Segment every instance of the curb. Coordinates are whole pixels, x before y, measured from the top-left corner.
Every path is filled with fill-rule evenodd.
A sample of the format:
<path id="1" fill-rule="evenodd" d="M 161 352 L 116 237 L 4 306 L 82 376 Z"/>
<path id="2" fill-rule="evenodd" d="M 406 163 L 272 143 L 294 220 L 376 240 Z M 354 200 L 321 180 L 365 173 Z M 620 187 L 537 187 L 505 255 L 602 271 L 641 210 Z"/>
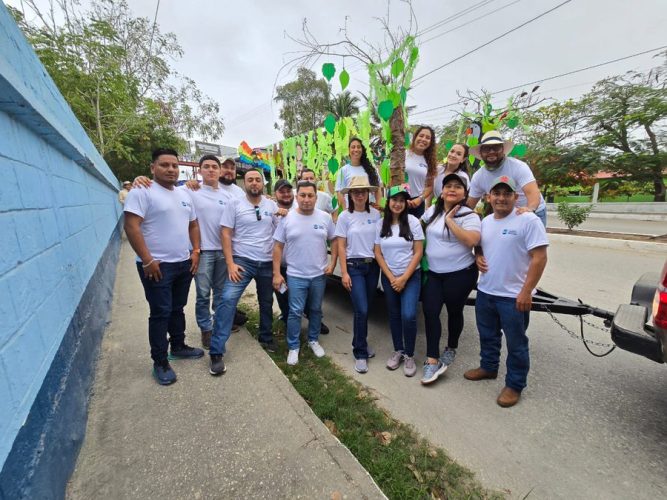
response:
<path id="1" fill-rule="evenodd" d="M 616 239 L 600 237 L 580 236 L 559 234 L 555 233 L 548 233 L 549 242 L 554 242 L 574 244 L 578 243 L 588 246 L 598 248 L 614 249 L 637 250 L 655 252 L 663 255 L 667 255 L 667 243 L 655 242 L 650 242 Z"/>

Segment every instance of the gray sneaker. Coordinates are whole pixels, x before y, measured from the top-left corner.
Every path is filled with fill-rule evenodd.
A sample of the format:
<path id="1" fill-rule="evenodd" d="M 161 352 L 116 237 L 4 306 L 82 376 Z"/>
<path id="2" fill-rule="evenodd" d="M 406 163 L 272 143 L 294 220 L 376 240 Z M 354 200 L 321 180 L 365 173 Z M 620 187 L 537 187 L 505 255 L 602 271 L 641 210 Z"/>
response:
<path id="1" fill-rule="evenodd" d="M 403 360 L 403 353 L 400 351 L 394 351 L 389 359 L 388 359 L 386 363 L 386 367 L 391 370 L 396 370 L 400 365 Z"/>
<path id="2" fill-rule="evenodd" d="M 452 364 L 456 356 L 456 349 L 454 349 L 446 348 L 439 359 L 440 362 L 447 367 Z"/>
<path id="3" fill-rule="evenodd" d="M 355 370 L 359 373 L 367 373 L 368 371 L 368 366 L 367 359 L 356 359 L 355 362 Z"/>
<path id="4" fill-rule="evenodd" d="M 423 370 L 423 374 L 421 380 L 421 384 L 426 385 L 436 381 L 441 374 L 445 371 L 447 367 L 439 360 L 436 364 L 430 364 L 427 362 L 424 363 Z"/>
<path id="5" fill-rule="evenodd" d="M 410 357 L 406 355 L 404 355 L 404 375 L 408 377 L 410 377 L 414 376 L 417 370 L 417 368 L 413 357 Z"/>

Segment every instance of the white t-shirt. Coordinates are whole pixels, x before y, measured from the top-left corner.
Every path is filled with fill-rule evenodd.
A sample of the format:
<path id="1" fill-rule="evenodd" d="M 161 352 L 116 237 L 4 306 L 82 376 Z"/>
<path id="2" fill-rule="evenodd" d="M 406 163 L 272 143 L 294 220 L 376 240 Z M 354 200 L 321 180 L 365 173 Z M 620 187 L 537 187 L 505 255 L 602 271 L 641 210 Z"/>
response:
<path id="1" fill-rule="evenodd" d="M 448 273 L 458 271 L 466 268 L 473 264 L 475 259 L 471 248 L 460 242 L 450 229 L 445 228 L 444 213 L 426 227 L 426 247 L 425 251 L 430 271 L 437 273 Z M 481 232 L 481 222 L 478 215 L 465 207 L 459 208 L 459 214 L 465 213 L 466 215 L 454 218 L 456 224 L 466 230 Z M 431 206 L 422 217 L 423 222 L 428 222 L 435 210 L 435 206 Z"/>
<path id="2" fill-rule="evenodd" d="M 405 172 L 407 173 L 411 196 L 418 196 L 422 194 L 424 190 L 427 175 L 428 165 L 424 156 L 416 154 L 407 148 L 406 152 L 405 163 Z"/>
<path id="3" fill-rule="evenodd" d="M 292 210 L 280 220 L 274 235 L 274 240 L 284 244 L 283 252 L 287 266 L 287 275 L 301 278 L 310 279 L 323 275 L 328 265 L 327 241 L 334 239 L 335 228 L 331 216 L 323 211 L 315 209 L 312 215 L 302 215 L 297 210 Z"/>
<path id="4" fill-rule="evenodd" d="M 338 171 L 336 178 L 335 189 L 336 193 L 340 192 L 344 188 L 348 187 L 353 177 L 361 176 L 368 179 L 368 175 L 365 171 L 363 166 L 352 166 L 351 164 L 347 164 Z M 370 192 L 369 198 L 371 202 L 375 202 L 376 200 L 374 193 Z M 349 205 L 347 195 L 344 195 L 346 209 Z M 378 177 L 379 185 L 382 186 L 382 182 L 378 172 Z"/>
<path id="5" fill-rule="evenodd" d="M 523 190 L 524 186 L 531 182 L 535 182 L 535 178 L 532 172 L 526 163 L 513 157 L 506 157 L 500 167 L 494 171 L 490 171 L 485 168 L 480 169 L 474 173 L 470 185 L 470 190 L 469 195 L 473 198 L 482 198 L 482 196 L 489 193 L 492 182 L 497 178 L 501 176 L 507 176 L 514 180 L 517 186 L 518 192 L 518 199 L 516 205 L 519 207 L 527 206 L 527 199 Z M 544 200 L 540 193 L 540 203 L 537 210 L 546 208 Z"/>
<path id="6" fill-rule="evenodd" d="M 234 198 L 241 198 L 245 197 L 245 191 L 239 186 L 235 183 L 229 184 L 231 185 L 226 185 L 220 182 L 219 187 L 222 191 L 229 199 Z"/>
<path id="7" fill-rule="evenodd" d="M 445 165 L 438 165 L 436 175 L 434 179 L 433 190 L 433 197 L 437 199 L 441 196 L 442 190 L 442 183 L 445 176 Z M 466 178 L 468 182 L 468 185 L 470 185 L 470 180 L 469 175 L 463 170 L 455 172 L 459 175 Z"/>
<path id="8" fill-rule="evenodd" d="M 381 217 L 379 211 L 370 206 L 370 213 L 365 211 L 358 212 L 358 211 L 351 212 L 346 210 L 340 214 L 336 225 L 335 236 L 346 238 L 346 256 L 348 259 L 355 258 L 370 258 L 374 257 L 375 226 Z"/>
<path id="9" fill-rule="evenodd" d="M 124 211 L 135 214 L 143 218 L 141 229 L 144 239 L 153 259 L 170 263 L 186 261 L 190 258 L 189 222 L 197 219 L 195 208 L 189 193 L 185 190 L 176 188 L 170 190 L 153 181 L 150 187 L 130 190 L 124 204 Z"/>
<path id="10" fill-rule="evenodd" d="M 380 245 L 383 257 L 394 276 L 398 277 L 404 274 L 414 255 L 414 242 L 420 240 L 424 240 L 424 234 L 420 223 L 418 219 L 412 215 L 408 215 L 408 221 L 414 240 L 409 242 L 403 237 L 399 235 L 399 225 L 397 224 L 391 226 L 392 235 L 388 237 L 380 237 L 383 221 L 379 220 L 376 225 L 375 244 Z"/>
<path id="11" fill-rule="evenodd" d="M 249 202 L 247 198 L 235 198 L 224 208 L 219 225 L 233 229 L 232 244 L 232 254 L 259 262 L 272 261 L 273 241 L 273 234 L 276 222 L 274 215 L 278 207 L 274 201 L 262 196 L 258 206 L 261 220 L 257 220 L 255 205 Z"/>
<path id="12" fill-rule="evenodd" d="M 329 193 L 321 191 L 317 191 L 317 197 L 316 204 L 315 208 L 322 210 L 330 214 L 333 213 L 334 209 L 332 202 L 332 197 Z"/>
<path id="13" fill-rule="evenodd" d="M 218 190 L 206 185 L 202 185 L 197 191 L 191 190 L 184 186 L 178 189 L 186 189 L 193 201 L 198 218 L 201 236 L 201 250 L 222 250 L 220 220 L 224 209 L 233 198 L 232 191 L 225 189 L 219 184 Z"/>
<path id="14" fill-rule="evenodd" d="M 500 219 L 495 219 L 493 213 L 482 220 L 481 245 L 489 270 L 485 273 L 481 273 L 478 284 L 478 289 L 485 293 L 498 296 L 515 298 L 521 290 L 525 281 L 529 267 L 530 261 L 529 251 L 537 247 L 549 245 L 545 228 L 538 217 L 532 213 L 525 213 L 518 216 L 513 210 L 507 217 Z"/>

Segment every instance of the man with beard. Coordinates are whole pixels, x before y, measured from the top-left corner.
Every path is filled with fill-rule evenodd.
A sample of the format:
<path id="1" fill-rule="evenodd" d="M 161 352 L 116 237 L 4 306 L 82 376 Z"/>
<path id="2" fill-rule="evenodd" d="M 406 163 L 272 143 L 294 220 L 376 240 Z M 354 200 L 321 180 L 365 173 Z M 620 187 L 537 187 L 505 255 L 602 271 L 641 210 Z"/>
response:
<path id="1" fill-rule="evenodd" d="M 515 206 L 518 198 L 516 182 L 508 176 L 502 176 L 491 182 L 488 198 L 494 212 L 482 221 L 480 247 L 475 248 L 477 266 L 481 272 L 478 284 L 475 308 L 477 326 L 480 337 L 480 367 L 465 372 L 464 378 L 474 381 L 497 378 L 503 334 L 506 340 L 507 352 L 505 385 L 497 399 L 497 404 L 503 407 L 510 407 L 517 403 L 526 384 L 530 364 L 528 338 L 526 334 L 532 302 L 532 296 L 546 266 L 548 241 L 545 228 L 533 213 L 515 214 Z"/>
<path id="2" fill-rule="evenodd" d="M 496 178 L 503 176 L 511 178 L 520 189 L 517 193 L 517 214 L 528 212 L 534 212 L 546 228 L 546 204 L 540 192 L 534 176 L 528 165 L 524 162 L 516 158 L 507 156 L 514 147 L 512 141 L 504 140 L 498 131 L 488 131 L 481 139 L 478 145 L 470 148 L 470 155 L 480 158 L 484 161 L 484 166 L 475 173 L 471 179 L 467 206 L 473 209 L 481 198 L 490 192 L 490 187 Z"/>
<path id="3" fill-rule="evenodd" d="M 227 266 L 228 278 L 223 287 L 221 302 L 216 306 L 210 352 L 210 374 L 217 376 L 227 371 L 223 359 L 226 343 L 230 335 L 236 307 L 241 296 L 252 279 L 255 280 L 260 313 L 259 342 L 268 349 L 275 350 L 275 342 L 272 331 L 272 260 L 273 234 L 275 227 L 274 216 L 278 209 L 276 203 L 263 195 L 264 179 L 258 170 L 249 170 L 244 177 L 245 197 L 235 199 L 223 212 L 220 222 L 222 229 L 222 246 Z"/>
<path id="4" fill-rule="evenodd" d="M 188 346 L 185 342 L 185 320 L 184 311 L 193 274 L 197 271 L 200 249 L 200 236 L 195 209 L 190 195 L 185 189 L 175 189 L 179 174 L 179 164 L 176 150 L 160 149 L 153 152 L 151 167 L 154 181 L 148 189 L 134 189 L 130 191 L 124 205 L 125 218 L 124 227 L 130 243 L 137 255 L 137 269 L 150 307 L 149 326 L 149 340 L 154 367 L 154 375 L 160 385 L 168 385 L 176 382 L 176 375 L 168 362 L 168 348 L 171 343 L 171 357 L 176 358 L 198 358 L 204 355 L 202 350 Z"/>

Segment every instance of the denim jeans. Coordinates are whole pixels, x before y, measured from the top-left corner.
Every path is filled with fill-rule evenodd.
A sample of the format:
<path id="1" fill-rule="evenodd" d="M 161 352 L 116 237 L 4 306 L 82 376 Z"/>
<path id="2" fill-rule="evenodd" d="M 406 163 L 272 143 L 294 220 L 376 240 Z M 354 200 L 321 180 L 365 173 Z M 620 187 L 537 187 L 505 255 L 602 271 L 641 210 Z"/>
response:
<path id="1" fill-rule="evenodd" d="M 301 320 L 307 300 L 309 304 L 309 312 L 308 341 L 318 341 L 321 326 L 322 312 L 321 307 L 326 285 L 326 276 L 322 275 L 312 278 L 301 278 L 287 275 L 289 310 L 289 314 L 287 320 L 287 345 L 290 350 L 298 349 L 300 345 L 300 340 Z"/>
<path id="2" fill-rule="evenodd" d="M 172 263 L 160 262 L 160 270 L 163 278 L 159 281 L 149 280 L 146 276 L 140 262 L 136 264 L 150 310 L 148 328 L 151 357 L 155 362 L 167 361 L 168 355 L 168 347 L 170 342 L 172 348 L 182 346 L 185 342 L 185 320 L 184 309 L 187 301 L 192 275 L 190 271 L 191 259 L 182 262 Z M 166 335 L 169 334 L 169 341 Z"/>
<path id="3" fill-rule="evenodd" d="M 241 281 L 237 282 L 227 279 L 224 284 L 220 303 L 216 306 L 210 351 L 210 355 L 224 355 L 226 343 L 231 333 L 236 307 L 243 293 L 251 280 L 255 280 L 260 313 L 259 336 L 259 342 L 269 342 L 273 339 L 272 326 L 273 317 L 272 310 L 273 298 L 272 275 L 272 261 L 259 262 L 237 256 L 233 256 L 234 262 L 245 270 L 240 272 Z"/>
<path id="4" fill-rule="evenodd" d="M 506 364 L 507 370 L 505 385 L 519 392 L 525 388 L 527 376 L 529 369 L 529 343 L 526 331 L 530 312 L 519 312 L 516 307 L 516 299 L 490 295 L 478 290 L 475 309 L 477 326 L 480 336 L 480 366 L 485 370 L 494 372 L 498 371 L 503 332 L 505 335 L 508 352 Z"/>
<path id="5" fill-rule="evenodd" d="M 353 310 L 353 338 L 352 342 L 354 359 L 368 359 L 368 346 L 367 342 L 368 326 L 368 316 L 369 308 L 373 298 L 377 292 L 377 288 L 380 271 L 378 264 L 374 260 L 368 263 L 355 259 L 347 259 L 347 270 L 352 282 L 352 287 L 350 293 Z"/>
<path id="6" fill-rule="evenodd" d="M 421 284 L 421 272 L 418 268 L 407 282 L 402 292 L 396 292 L 391 286 L 387 277 L 383 274 L 381 278 L 387 306 L 394 351 L 400 351 L 411 357 L 414 356 L 414 352 L 417 332 L 417 323 L 416 316 L 417 306 L 419 299 Z"/>
<path id="7" fill-rule="evenodd" d="M 547 213 L 546 206 L 544 209 L 538 210 L 534 212 L 537 217 L 541 220 L 545 228 L 546 228 L 547 222 Z"/>
<path id="8" fill-rule="evenodd" d="M 214 312 L 222 297 L 222 291 L 224 283 L 227 277 L 227 268 L 222 250 L 211 250 L 209 251 L 201 251 L 199 265 L 197 272 L 194 277 L 196 285 L 196 303 L 195 312 L 197 324 L 202 331 L 212 331 L 213 327 L 213 318 L 211 312 L 211 291 L 213 291 L 213 310 Z"/>

